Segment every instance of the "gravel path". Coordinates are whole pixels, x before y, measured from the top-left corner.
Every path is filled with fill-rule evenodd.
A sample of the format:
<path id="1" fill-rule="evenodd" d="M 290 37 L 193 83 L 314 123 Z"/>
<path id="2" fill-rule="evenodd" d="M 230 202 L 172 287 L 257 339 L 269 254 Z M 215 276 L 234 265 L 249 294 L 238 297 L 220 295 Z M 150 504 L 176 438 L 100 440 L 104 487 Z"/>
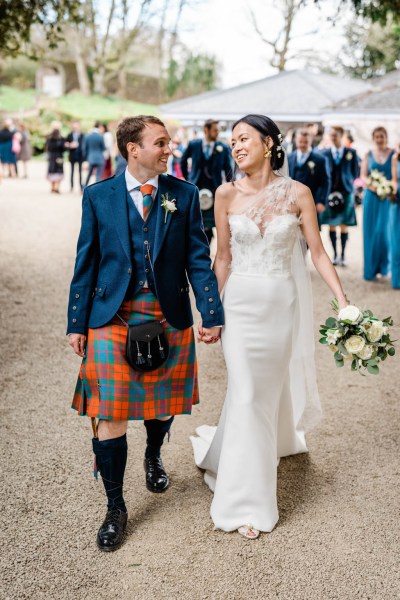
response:
<path id="1" fill-rule="evenodd" d="M 99 600 L 245 600 L 249 599 L 310 600 L 389 600 L 400 598 L 398 553 L 399 525 L 399 456 L 398 413 L 400 374 L 397 358 L 385 364 L 380 377 L 362 377 L 334 367 L 332 355 L 323 347 L 317 346 L 317 367 L 325 420 L 308 437 L 310 454 L 281 460 L 279 468 L 279 524 L 271 534 L 264 534 L 256 541 L 246 541 L 237 534 L 214 533 L 209 514 L 211 495 L 193 461 L 189 438 L 198 424 L 216 424 L 223 400 L 226 380 L 220 346 L 199 347 L 201 402 L 192 415 L 176 418 L 172 440 L 162 453 L 173 483 L 167 494 L 154 496 L 145 490 L 142 465 L 145 437 L 142 423 L 131 423 L 128 434 L 129 452 L 126 493 L 129 515 L 128 537 L 119 552 L 104 555 L 95 548 L 95 534 L 104 514 L 103 487 L 92 479 L 91 431 L 88 419 L 80 418 L 69 408 L 79 364 L 64 339 L 66 306 L 80 219 L 80 196 L 76 194 L 49 195 L 44 163 L 34 163 L 30 180 L 4 180 L 0 187 L 1 427 L 1 561 L 0 599 Z M 391 290 L 389 283 L 367 284 L 361 280 L 361 241 L 359 229 L 352 234 L 349 244 L 350 268 L 341 271 L 348 295 L 354 303 L 365 304 L 381 316 L 391 315 L 400 323 L 400 293 Z M 313 276 L 316 324 L 328 315 L 330 294 L 320 280 Z"/>

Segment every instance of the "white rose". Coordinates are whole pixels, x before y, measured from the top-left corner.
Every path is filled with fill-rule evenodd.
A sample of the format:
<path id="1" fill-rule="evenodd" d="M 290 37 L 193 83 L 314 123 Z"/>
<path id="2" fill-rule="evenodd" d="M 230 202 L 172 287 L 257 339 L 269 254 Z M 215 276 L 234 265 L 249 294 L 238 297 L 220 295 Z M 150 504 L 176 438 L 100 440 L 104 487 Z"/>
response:
<path id="1" fill-rule="evenodd" d="M 218 145 L 217 144 L 216 149 L 218 152 L 222 152 L 223 151 L 223 147 L 220 145 Z"/>
<path id="2" fill-rule="evenodd" d="M 353 159 L 352 158 L 352 153 L 350 152 L 349 151 L 346 155 L 346 159 L 349 160 Z"/>
<path id="3" fill-rule="evenodd" d="M 362 337 L 357 335 L 353 335 L 344 344 L 347 351 L 351 354 L 357 354 L 362 351 L 365 345 L 365 339 Z"/>
<path id="4" fill-rule="evenodd" d="M 361 312 L 358 307 L 357 307 L 353 305 L 349 305 L 339 311 L 338 316 L 339 320 L 342 321 L 350 321 L 354 324 L 358 323 L 361 319 Z"/>
<path id="5" fill-rule="evenodd" d="M 164 205 L 166 209 L 170 212 L 174 212 L 178 209 L 177 208 L 174 201 L 172 201 L 166 200 Z"/>
<path id="6" fill-rule="evenodd" d="M 357 356 L 360 358 L 364 360 L 369 360 L 371 357 L 373 353 L 373 346 L 370 345 L 366 343 L 362 350 L 357 352 Z"/>
<path id="7" fill-rule="evenodd" d="M 370 342 L 376 342 L 380 340 L 384 334 L 385 332 L 385 328 L 382 322 L 383 321 L 372 321 L 371 324 L 370 328 L 368 329 L 366 333 L 367 337 Z"/>
<path id="8" fill-rule="evenodd" d="M 311 170 L 313 170 L 315 167 L 315 163 L 312 161 L 308 161 L 307 165 L 308 165 Z"/>

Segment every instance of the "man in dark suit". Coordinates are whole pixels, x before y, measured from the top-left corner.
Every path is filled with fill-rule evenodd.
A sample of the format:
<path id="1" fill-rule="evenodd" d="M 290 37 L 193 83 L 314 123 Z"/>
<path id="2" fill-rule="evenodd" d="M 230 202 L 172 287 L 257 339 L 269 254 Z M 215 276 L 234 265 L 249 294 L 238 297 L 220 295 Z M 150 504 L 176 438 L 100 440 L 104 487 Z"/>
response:
<path id="1" fill-rule="evenodd" d="M 116 549 L 121 544 L 127 521 L 127 511 L 123 495 L 123 484 L 127 455 L 126 435 L 128 420 L 143 420 L 146 428 L 147 442 L 144 462 L 146 487 L 151 492 L 164 492 L 170 483 L 160 456 L 161 447 L 175 415 L 190 413 L 192 405 L 198 403 L 197 369 L 189 290 L 191 285 L 202 320 L 198 338 L 207 343 L 218 341 L 224 320 L 216 277 L 212 271 L 208 245 L 201 219 L 198 189 L 192 184 L 165 174 L 170 153 L 170 137 L 164 125 L 157 117 L 142 116 L 124 119 L 118 126 L 117 141 L 120 153 L 127 162 L 127 168 L 121 175 L 104 180 L 84 189 L 81 231 L 79 237 L 74 275 L 71 283 L 68 316 L 69 344 L 83 360 L 72 407 L 81 414 L 91 417 L 94 432 L 93 445 L 97 468 L 101 473 L 108 500 L 107 515 L 97 535 L 98 548 L 105 551 Z M 162 324 L 169 346 L 169 354 L 159 369 L 144 373 L 128 364 L 126 352 L 127 325 L 149 323 Z M 146 358 L 151 360 L 150 349 L 146 344 Z"/>
<path id="2" fill-rule="evenodd" d="M 75 167 L 77 164 L 79 175 L 79 184 L 81 192 L 82 190 L 82 164 L 84 160 L 83 151 L 84 134 L 82 133 L 79 121 L 72 121 L 72 131 L 68 135 L 66 139 L 65 147 L 69 149 L 69 160 L 71 167 L 71 191 L 73 191 L 74 185 L 74 175 Z"/>
<path id="3" fill-rule="evenodd" d="M 190 141 L 183 154 L 181 160 L 181 168 L 183 177 L 196 185 L 200 191 L 200 199 L 203 221 L 207 238 L 210 244 L 213 234 L 213 227 L 215 227 L 214 210 L 214 196 L 216 189 L 223 183 L 223 174 L 227 180 L 231 177 L 232 169 L 232 164 L 230 150 L 225 144 L 218 140 L 219 130 L 219 122 L 209 118 L 204 125 L 204 140 L 198 139 Z M 188 160 L 191 159 L 191 168 L 189 173 Z"/>
<path id="4" fill-rule="evenodd" d="M 313 196 L 316 207 L 317 213 L 321 214 L 325 209 L 330 188 L 330 175 L 326 158 L 319 152 L 312 149 L 311 142 L 311 135 L 307 129 L 303 128 L 296 131 L 296 150 L 289 155 L 288 160 L 290 177 L 304 184 L 309 187 Z"/>
<path id="5" fill-rule="evenodd" d="M 100 122 L 96 122 L 93 129 L 84 137 L 83 151 L 85 158 L 89 165 L 88 173 L 84 187 L 88 186 L 91 176 L 95 170 L 96 175 L 96 182 L 100 181 L 102 177 L 102 174 L 105 162 L 105 153 L 106 149 L 103 136 L 100 130 Z"/>
<path id="6" fill-rule="evenodd" d="M 357 225 L 355 209 L 354 194 L 354 181 L 359 175 L 360 170 L 359 165 L 359 159 L 355 150 L 351 148 L 346 148 L 343 144 L 344 128 L 339 125 L 331 127 L 330 138 L 332 143 L 332 147 L 323 151 L 324 155 L 327 159 L 331 176 L 331 182 L 332 200 L 335 199 L 332 194 L 336 194 L 336 204 L 338 204 L 337 198 L 340 198 L 340 205 L 336 206 L 332 203 L 321 216 L 321 224 L 326 224 L 330 226 L 330 238 L 334 252 L 333 261 L 333 265 L 347 266 L 345 251 L 348 239 L 348 227 Z M 339 260 L 337 249 L 337 227 L 340 227 L 341 253 Z"/>

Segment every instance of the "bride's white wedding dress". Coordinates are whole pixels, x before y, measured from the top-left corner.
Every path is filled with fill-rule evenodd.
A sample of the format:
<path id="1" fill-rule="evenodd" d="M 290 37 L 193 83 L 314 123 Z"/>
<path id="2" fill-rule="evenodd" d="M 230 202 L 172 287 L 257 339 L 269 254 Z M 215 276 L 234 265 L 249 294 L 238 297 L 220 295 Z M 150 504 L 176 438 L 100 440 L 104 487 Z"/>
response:
<path id="1" fill-rule="evenodd" d="M 228 373 L 227 394 L 218 427 L 201 426 L 196 431 L 198 437 L 191 437 L 196 464 L 205 471 L 205 481 L 214 493 L 211 509 L 211 516 L 216 527 L 229 532 L 248 524 L 261 531 L 270 532 L 279 520 L 276 496 L 278 457 L 307 452 L 304 433 L 319 420 L 320 409 L 315 377 L 311 289 L 304 257 L 304 239 L 301 233 L 296 202 L 295 182 L 285 176 L 273 181 L 262 193 L 245 202 L 240 213 L 229 215 L 232 259 L 231 272 L 224 291 L 225 326 L 222 332 L 222 345 Z"/>

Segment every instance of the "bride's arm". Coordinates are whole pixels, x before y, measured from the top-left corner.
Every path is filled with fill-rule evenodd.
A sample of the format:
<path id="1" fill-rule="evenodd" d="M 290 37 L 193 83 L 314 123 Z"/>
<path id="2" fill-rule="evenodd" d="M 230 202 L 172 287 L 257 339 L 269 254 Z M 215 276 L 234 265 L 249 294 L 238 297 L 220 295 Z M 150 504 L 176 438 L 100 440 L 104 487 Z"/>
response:
<path id="1" fill-rule="evenodd" d="M 231 183 L 225 183 L 216 190 L 214 210 L 217 233 L 217 251 L 214 263 L 214 269 L 217 279 L 219 292 L 221 293 L 229 274 L 231 261 L 230 238 L 230 231 L 228 217 L 228 207 L 230 203 L 233 187 Z"/>
<path id="2" fill-rule="evenodd" d="M 309 188 L 300 183 L 296 183 L 297 201 L 300 210 L 301 226 L 306 241 L 310 250 L 312 261 L 316 269 L 322 278 L 331 290 L 333 294 L 338 300 L 340 308 L 345 307 L 348 303 L 337 273 L 322 244 L 314 202 Z"/>

